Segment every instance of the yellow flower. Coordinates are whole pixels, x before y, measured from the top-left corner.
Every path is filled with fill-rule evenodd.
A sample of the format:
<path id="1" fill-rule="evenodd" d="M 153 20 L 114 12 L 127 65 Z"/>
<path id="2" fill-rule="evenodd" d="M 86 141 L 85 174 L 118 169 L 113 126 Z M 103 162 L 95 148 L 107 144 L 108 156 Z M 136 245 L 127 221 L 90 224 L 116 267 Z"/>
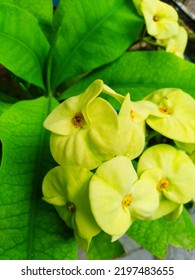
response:
<path id="1" fill-rule="evenodd" d="M 169 38 L 178 34 L 179 30 L 178 19 L 178 15 L 175 9 L 171 6 L 165 3 L 158 0 L 143 0 L 141 4 L 141 9 L 143 13 L 145 20 L 147 31 L 150 35 L 155 37 L 157 39 L 165 39 Z"/>
<path id="2" fill-rule="evenodd" d="M 112 96 L 121 102 L 123 101 L 124 97 L 116 93 L 108 87 L 100 80 L 96 80 L 87 88 L 85 92 L 77 96 L 71 97 L 55 108 L 47 118 L 44 123 L 45 128 L 51 131 L 50 146 L 52 154 L 57 163 L 61 165 L 68 164 L 78 165 L 89 169 L 93 169 L 100 165 L 102 161 L 109 159 L 115 156 L 118 143 L 118 117 L 114 108 L 104 99 L 98 96 L 103 92 Z"/>
<path id="3" fill-rule="evenodd" d="M 105 162 L 97 169 L 90 182 L 89 193 L 91 208 L 96 221 L 102 230 L 113 237 L 113 241 L 122 236 L 136 219 L 148 219 L 158 207 L 158 201 L 156 192 L 151 185 L 150 182 L 138 180 L 137 175 L 129 158 L 123 156 L 119 156 Z"/>
<path id="4" fill-rule="evenodd" d="M 174 54 L 182 58 L 187 44 L 188 36 L 186 30 L 181 26 L 179 26 L 179 32 L 177 35 L 173 36 L 166 40 L 157 40 L 157 43 L 160 45 L 165 46 L 167 52 L 173 53 Z"/>
<path id="5" fill-rule="evenodd" d="M 132 159 L 133 159 L 139 156 L 143 150 L 145 145 L 145 121 L 151 111 L 155 109 L 156 105 L 154 103 L 144 100 L 134 102 L 130 100 L 130 96 L 131 95 L 127 94 L 123 103 L 120 109 L 118 117 L 119 121 L 119 142 L 117 155 L 124 155 Z"/>
<path id="6" fill-rule="evenodd" d="M 162 201 L 160 204 L 159 213 L 165 215 L 164 211 L 168 208 L 168 203 L 171 208 L 173 203 L 180 205 L 189 202 L 195 195 L 195 167 L 192 161 L 186 153 L 171 146 L 166 144 L 158 144 L 147 149 L 141 156 L 139 160 L 137 169 L 138 171 L 138 175 L 144 174 L 144 172 L 150 172 L 148 176 L 153 176 L 154 180 L 156 180 L 156 189 L 160 195 L 160 199 L 163 199 L 163 205 L 165 202 L 167 206 L 162 206 Z"/>
<path id="7" fill-rule="evenodd" d="M 100 229 L 95 221 L 91 211 L 88 192 L 89 192 L 89 182 L 92 176 L 92 173 L 86 169 L 75 166 L 59 166 L 50 170 L 46 175 L 43 182 L 42 190 L 44 195 L 43 199 L 47 202 L 54 205 L 61 218 L 63 219 L 68 226 L 74 230 L 75 237 L 83 249 L 87 250 L 88 247 L 93 236 L 94 236 L 100 232 Z"/>
<path id="8" fill-rule="evenodd" d="M 179 89 L 174 89 L 168 88 L 158 90 L 145 97 L 145 99 L 150 101 L 157 105 L 156 110 L 150 112 L 150 116 L 146 120 L 147 124 L 153 129 L 163 135 L 171 139 L 187 143 L 195 143 L 195 100 L 188 94 Z"/>

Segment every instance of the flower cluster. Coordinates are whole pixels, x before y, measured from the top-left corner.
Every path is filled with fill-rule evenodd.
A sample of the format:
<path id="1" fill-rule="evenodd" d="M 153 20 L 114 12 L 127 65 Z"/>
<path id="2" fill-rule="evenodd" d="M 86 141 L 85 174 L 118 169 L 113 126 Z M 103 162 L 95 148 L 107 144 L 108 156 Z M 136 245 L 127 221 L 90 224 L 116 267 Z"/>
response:
<path id="1" fill-rule="evenodd" d="M 181 212 L 184 204 L 195 198 L 195 166 L 193 162 L 195 147 L 195 101 L 191 96 L 179 89 L 160 89 L 150 94 L 140 101 L 131 101 L 129 93 L 124 96 L 117 93 L 107 86 L 100 80 L 96 80 L 80 95 L 69 98 L 54 109 L 44 122 L 45 128 L 51 131 L 51 139 L 50 144 L 52 155 L 59 165 L 48 172 L 43 180 L 43 199 L 47 202 L 54 205 L 60 216 L 70 228 L 74 230 L 75 237 L 82 248 L 86 250 L 89 246 L 91 239 L 102 230 L 111 236 L 113 242 L 125 233 L 135 220 L 153 220 L 165 216 L 170 219 L 177 219 Z M 151 144 L 151 135 L 166 136 L 173 144 L 157 143 Z M 119 103 L 119 112 L 107 101 L 113 98 Z M 104 99 L 105 94 L 108 98 Z"/>
<path id="2" fill-rule="evenodd" d="M 162 2 L 159 0 L 133 0 L 134 4 L 137 9 L 139 14 L 144 17 L 148 34 L 156 39 L 156 43 L 160 46 L 165 47 L 166 51 L 174 54 L 182 58 L 186 47 L 188 38 L 186 30 L 181 26 L 179 25 L 178 20 L 178 15 L 175 9 L 171 6 L 166 3 Z"/>

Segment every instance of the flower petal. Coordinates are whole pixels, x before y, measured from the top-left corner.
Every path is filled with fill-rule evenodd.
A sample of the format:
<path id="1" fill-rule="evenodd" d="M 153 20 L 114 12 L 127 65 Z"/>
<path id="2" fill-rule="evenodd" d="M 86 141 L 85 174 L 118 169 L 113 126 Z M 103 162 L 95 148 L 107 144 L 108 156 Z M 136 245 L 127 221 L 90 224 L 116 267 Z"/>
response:
<path id="1" fill-rule="evenodd" d="M 107 160 L 116 155 L 116 151 L 118 143 L 118 121 L 117 114 L 113 107 L 105 100 L 101 98 L 96 98 L 88 107 L 88 111 L 87 111 L 90 124 L 89 125 L 87 136 L 87 141 L 94 150 L 96 150 L 99 156 L 103 161 Z"/>
<path id="2" fill-rule="evenodd" d="M 139 160 L 138 165 L 138 174 L 140 174 L 146 170 L 150 169 L 157 168 L 161 169 L 164 173 L 169 185 L 165 188 L 162 189 L 163 195 L 168 199 L 176 203 L 181 204 L 187 203 L 189 201 L 195 196 L 195 167 L 191 159 L 182 151 L 178 150 L 171 146 L 166 144 L 161 144 L 150 147 L 146 150 L 142 155 Z"/>
<path id="3" fill-rule="evenodd" d="M 52 169 L 46 174 L 46 175 L 43 181 L 42 190 L 44 196 L 43 199 L 47 202 L 54 205 L 59 206 L 65 206 L 65 205 L 67 201 L 67 197 L 68 197 L 66 189 L 63 188 L 63 182 L 64 184 L 63 177 L 63 172 L 61 168 L 57 167 L 56 167 Z"/>
<path id="4" fill-rule="evenodd" d="M 101 160 L 98 155 L 96 151 L 92 149 L 91 143 L 89 143 L 87 136 L 88 131 L 84 129 L 80 129 L 79 133 L 76 133 L 70 137 L 68 136 L 60 136 L 52 133 L 50 139 L 50 147 L 53 158 L 55 159 L 58 164 L 63 165 L 69 164 L 72 165 L 78 165 L 82 167 L 87 168 L 91 170 L 96 168 L 101 164 Z"/>
<path id="5" fill-rule="evenodd" d="M 175 9 L 171 6 L 165 3 L 158 0 L 143 0 L 141 4 L 141 9 L 143 13 L 145 20 L 148 33 L 158 39 L 165 39 L 175 35 L 178 34 L 179 29 L 178 20 L 178 15 Z"/>
<path id="6" fill-rule="evenodd" d="M 150 113 L 152 115 L 148 117 L 146 121 L 149 126 L 161 134 L 171 139 L 183 142 L 190 143 L 195 143 L 195 100 L 188 94 L 179 89 L 162 89 L 154 92 L 145 98 L 151 101 L 158 105 L 158 109 Z"/>
<path id="7" fill-rule="evenodd" d="M 153 177 L 153 172 L 157 173 L 157 170 L 150 170 L 145 172 L 144 172 L 138 181 L 134 184 L 133 189 L 131 193 L 132 197 L 132 202 L 130 206 L 130 211 L 131 215 L 137 219 L 150 219 L 159 206 L 159 194 L 156 188 L 156 182 Z"/>
<path id="8" fill-rule="evenodd" d="M 137 179 L 137 175 L 133 167 L 131 162 L 128 158 L 124 157 L 116 157 L 104 163 L 98 168 L 96 172 L 93 176 L 90 182 L 90 193 L 89 191 L 90 202 L 93 214 L 99 226 L 106 232 L 111 235 L 115 236 L 119 236 L 124 234 L 133 221 L 131 217 L 128 209 L 122 207 L 122 201 L 124 196 L 129 193 L 132 187 L 132 183 Z"/>

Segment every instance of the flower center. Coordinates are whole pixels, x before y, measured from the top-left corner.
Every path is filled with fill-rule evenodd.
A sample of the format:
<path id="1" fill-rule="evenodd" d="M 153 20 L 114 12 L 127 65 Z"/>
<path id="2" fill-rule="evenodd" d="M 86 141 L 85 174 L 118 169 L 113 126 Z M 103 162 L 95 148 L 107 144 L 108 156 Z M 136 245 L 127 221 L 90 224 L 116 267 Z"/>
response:
<path id="1" fill-rule="evenodd" d="M 73 125 L 77 128 L 78 128 L 81 127 L 79 128 L 83 127 L 83 126 L 85 122 L 84 118 L 82 113 L 78 112 L 79 113 L 76 113 L 72 120 Z"/>
<path id="2" fill-rule="evenodd" d="M 70 212 L 74 213 L 76 210 L 76 206 L 71 202 L 67 201 L 66 206 L 69 211 Z"/>
<path id="3" fill-rule="evenodd" d="M 134 120 L 135 116 L 135 114 L 133 110 L 131 108 L 130 113 L 130 119 L 133 120 Z"/>
<path id="4" fill-rule="evenodd" d="M 159 17 L 156 15 L 154 15 L 153 19 L 156 23 L 157 22 L 159 21 Z"/>
<path id="5" fill-rule="evenodd" d="M 129 207 L 132 201 L 132 196 L 128 194 L 129 195 L 125 195 L 122 200 L 122 207 L 124 210 L 125 207 Z"/>
<path id="6" fill-rule="evenodd" d="M 170 115 L 171 113 L 171 109 L 167 107 L 159 107 L 159 109 L 158 107 L 159 111 L 165 114 L 166 114 Z"/>
<path id="7" fill-rule="evenodd" d="M 169 186 L 169 182 L 167 178 L 162 178 L 157 185 L 157 190 L 160 192 L 164 191 L 162 190 L 168 187 Z"/>

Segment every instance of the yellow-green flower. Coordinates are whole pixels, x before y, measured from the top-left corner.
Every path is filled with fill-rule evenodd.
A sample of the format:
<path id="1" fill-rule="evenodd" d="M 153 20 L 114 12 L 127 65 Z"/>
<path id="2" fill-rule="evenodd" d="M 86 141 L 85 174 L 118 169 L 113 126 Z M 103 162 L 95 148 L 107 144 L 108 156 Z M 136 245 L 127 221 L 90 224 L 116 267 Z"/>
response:
<path id="1" fill-rule="evenodd" d="M 118 143 L 118 117 L 114 108 L 105 100 L 97 96 L 104 92 L 112 96 L 121 102 L 123 101 L 124 97 L 116 93 L 108 87 L 100 80 L 96 80 L 87 88 L 85 92 L 77 96 L 71 97 L 55 108 L 47 118 L 44 123 L 45 128 L 51 131 L 50 147 L 53 156 L 59 165 L 66 164 L 75 164 L 89 169 L 93 169 L 100 165 L 102 161 L 107 160 L 115 156 Z"/>
<path id="2" fill-rule="evenodd" d="M 118 116 L 119 122 L 119 143 L 118 148 L 117 155 L 123 155 L 128 156 L 131 160 L 139 156 L 143 150 L 145 145 L 145 121 L 148 116 L 156 107 L 154 103 L 144 100 L 134 102 L 130 100 L 130 96 L 131 95 L 127 94 L 123 102 Z"/>
<path id="3" fill-rule="evenodd" d="M 175 9 L 171 6 L 165 3 L 158 0 L 143 0 L 141 4 L 141 9 L 144 16 L 146 25 L 147 31 L 149 34 L 157 39 L 165 39 L 169 38 L 178 34 L 179 30 L 178 19 L 178 15 Z"/>
<path id="4" fill-rule="evenodd" d="M 171 139 L 187 143 L 195 143 L 195 100 L 188 94 L 179 89 L 174 89 L 169 88 L 157 90 L 144 98 L 150 101 L 157 105 L 157 108 L 153 111 L 151 111 L 149 116 L 146 121 L 149 126 L 156 131 L 165 136 Z"/>
<path id="5" fill-rule="evenodd" d="M 113 241 L 122 236 L 136 219 L 147 219 L 151 216 L 158 206 L 158 201 L 156 192 L 149 182 L 139 180 L 130 159 L 123 156 L 119 156 L 105 162 L 97 169 L 90 182 L 90 188 L 89 193 L 91 208 L 97 223 L 105 232 L 113 237 Z"/>
<path id="6" fill-rule="evenodd" d="M 160 213 L 157 216 L 161 215 L 168 207 L 172 208 L 173 203 L 180 205 L 189 202 L 195 195 L 195 167 L 192 161 L 186 153 L 171 146 L 166 144 L 159 144 L 154 146 L 153 146 L 144 151 L 139 160 L 137 169 L 138 171 L 138 175 L 142 175 L 145 172 L 150 172 L 148 177 L 153 177 L 156 182 L 156 188 L 160 195 L 160 200 L 164 200 L 163 201 L 164 206 L 162 206 L 162 201 L 160 201 L 160 208 L 158 209 Z"/>
<path id="7" fill-rule="evenodd" d="M 43 199 L 47 202 L 54 205 L 61 218 L 62 218 L 69 227 L 73 229 L 76 238 L 83 249 L 87 250 L 88 247 L 93 236 L 94 236 L 100 232 L 100 229 L 95 221 L 91 211 L 89 200 L 89 182 L 92 176 L 92 173 L 86 169 L 75 166 L 59 166 L 50 170 L 46 175 L 43 182 L 42 190 L 44 195 Z"/>
<path id="8" fill-rule="evenodd" d="M 187 44 L 188 36 L 186 30 L 181 26 L 179 26 L 179 32 L 177 35 L 173 36 L 166 40 L 157 40 L 157 43 L 160 45 L 165 46 L 167 52 L 173 53 L 174 54 L 182 58 Z"/>
<path id="9" fill-rule="evenodd" d="M 194 164 L 195 164 L 195 143 L 183 143 L 178 141 L 174 141 L 177 147 L 182 150 L 186 152 L 189 157 L 190 157 Z"/>

